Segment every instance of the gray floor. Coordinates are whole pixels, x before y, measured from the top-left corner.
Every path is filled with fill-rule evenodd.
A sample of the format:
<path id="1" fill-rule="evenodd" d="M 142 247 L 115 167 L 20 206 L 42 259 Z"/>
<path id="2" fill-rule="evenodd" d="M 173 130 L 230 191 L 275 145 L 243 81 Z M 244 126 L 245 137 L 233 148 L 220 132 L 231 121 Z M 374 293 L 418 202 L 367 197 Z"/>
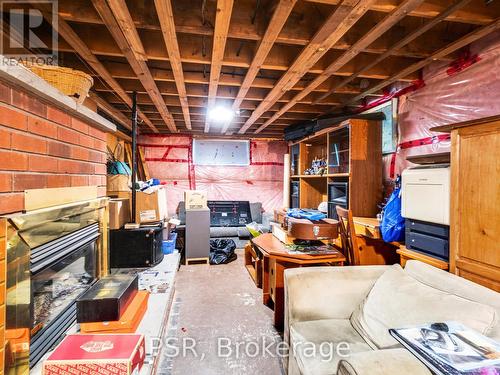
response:
<path id="1" fill-rule="evenodd" d="M 242 250 L 237 250 L 238 259 L 230 264 L 216 266 L 200 265 L 181 266 L 176 279 L 176 293 L 171 311 L 169 327 L 167 334 L 170 346 L 164 350 L 159 370 L 160 374 L 191 375 L 202 374 L 206 375 L 217 374 L 261 374 L 278 375 L 282 373 L 280 360 L 276 355 L 276 344 L 282 340 L 272 325 L 272 311 L 263 305 L 261 289 L 257 289 L 244 267 Z M 269 350 L 263 350 L 267 346 Z"/>

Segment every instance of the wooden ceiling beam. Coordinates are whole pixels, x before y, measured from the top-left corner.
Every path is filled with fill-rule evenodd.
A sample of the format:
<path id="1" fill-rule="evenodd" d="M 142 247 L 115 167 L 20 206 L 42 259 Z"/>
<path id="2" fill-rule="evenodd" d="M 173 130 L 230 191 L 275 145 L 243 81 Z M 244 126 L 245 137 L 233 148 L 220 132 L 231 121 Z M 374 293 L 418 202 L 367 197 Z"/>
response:
<path id="1" fill-rule="evenodd" d="M 174 16 L 172 8 L 171 0 L 155 0 L 155 6 L 169 58 L 178 94 L 183 110 L 184 119 L 187 129 L 191 129 L 191 125 L 188 101 L 185 84 L 183 71 L 180 54 L 175 27 Z"/>
<path id="2" fill-rule="evenodd" d="M 461 38 L 451 43 L 445 47 L 437 51 L 430 57 L 407 67 L 391 77 L 358 95 L 343 104 L 353 104 L 370 94 L 382 89 L 400 79 L 400 78 L 419 70 L 437 59 L 441 56 L 445 56 L 458 50 L 483 37 L 499 29 L 500 29 L 500 18 L 498 18 L 490 24 L 481 27 Z"/>
<path id="3" fill-rule="evenodd" d="M 59 17 L 57 21 L 57 32 L 66 42 L 73 46 L 75 51 L 99 76 L 103 80 L 128 107 L 132 107 L 132 99 L 112 76 L 109 72 L 92 52 L 89 48 L 64 19 Z M 38 2 L 32 4 L 39 9 L 47 20 L 52 24 L 52 11 L 43 4 Z M 154 132 L 158 131 L 145 115 L 138 108 L 138 115 L 147 126 Z"/>
<path id="4" fill-rule="evenodd" d="M 185 1 L 174 3 L 176 18 L 176 33 L 209 36 L 213 36 L 213 28 L 209 23 L 203 24 L 197 12 L 192 11 L 194 7 L 198 7 L 199 3 L 192 3 Z M 58 7 L 59 15 L 67 20 L 85 24 L 101 24 L 102 20 L 92 7 L 83 0 L 60 0 Z M 495 5 L 490 3 L 487 7 L 482 0 L 469 6 L 461 11 L 447 17 L 445 21 L 482 25 L 487 24 L 493 20 L 494 9 Z M 250 17 L 238 17 L 238 23 L 230 27 L 228 33 L 229 38 L 244 40 L 260 41 L 262 37 L 258 25 L 251 23 Z M 277 43 L 303 46 L 309 44 L 309 29 L 304 25 L 295 25 L 286 29 L 278 36 Z M 446 1 L 434 1 L 424 4 L 409 14 L 409 16 L 420 18 L 432 18 L 443 11 L 448 5 Z M 158 31 L 162 28 L 150 15 L 139 12 L 143 9 L 130 9 L 135 11 L 134 20 L 137 29 Z M 389 13 L 400 4 L 397 0 L 385 0 L 377 2 L 369 10 L 379 13 Z M 339 0 L 305 0 L 305 4 L 316 3 L 328 4 L 332 6 L 338 4 Z M 238 12 L 247 12 L 246 7 Z M 210 1 L 205 6 L 211 6 Z"/>
<path id="5" fill-rule="evenodd" d="M 449 15 L 445 20 L 447 21 L 465 23 L 480 25 L 486 25 L 495 20 L 491 17 L 495 13 L 492 8 L 498 10 L 498 2 L 488 5 L 483 1 L 474 1 L 469 7 L 465 8 L 458 12 Z M 448 1 L 441 1 L 431 1 L 423 3 L 421 6 L 409 13 L 410 16 L 425 18 L 432 18 L 443 12 L 448 7 L 449 3 Z M 371 10 L 379 12 L 392 12 L 400 4 L 400 0 L 380 0 L 371 6 Z M 333 5 L 339 3 L 339 0 L 303 0 L 310 3 L 319 3 Z"/>
<path id="6" fill-rule="evenodd" d="M 103 61 L 106 67 L 115 79 L 137 80 L 138 79 L 128 64 L 110 61 Z M 209 85 L 209 77 L 201 71 L 184 71 L 184 77 L 186 85 L 194 84 Z M 244 74 L 233 74 L 230 72 L 222 72 L 219 83 L 220 86 L 225 86 L 240 87 L 244 78 Z M 149 66 L 151 73 L 159 85 L 163 82 L 175 82 L 172 71 L 165 69 L 161 69 Z M 251 85 L 254 88 L 261 88 L 272 89 L 276 83 L 278 79 L 262 77 L 256 77 Z M 372 69 L 364 74 L 359 75 L 359 79 L 373 79 L 378 80 L 388 78 L 387 72 L 380 68 L 376 69 Z M 346 77 L 350 76 L 357 71 L 354 66 L 345 66 L 342 70 L 335 73 L 334 76 L 339 77 Z M 290 89 L 296 91 L 300 91 L 306 87 L 309 80 L 303 78 L 294 86 Z M 325 92 L 329 91 L 329 85 L 325 84 L 315 88 L 314 91 L 319 92 Z M 357 90 L 353 87 L 349 87 L 345 90 Z M 69 65 L 74 65 L 72 61 Z M 69 61 L 68 57 L 64 60 Z M 373 61 L 367 58 L 368 61 Z"/>
<path id="7" fill-rule="evenodd" d="M 213 38 L 204 36 L 196 35 L 177 34 L 178 43 L 180 47 L 180 54 L 183 62 L 192 61 L 199 63 L 205 63 L 210 62 L 210 52 L 203 56 L 200 50 L 203 39 L 209 44 Z M 140 36 L 149 59 L 168 60 L 168 54 L 160 31 L 141 30 Z M 108 41 L 112 38 L 105 32 L 98 40 L 92 39 L 94 35 L 104 28 L 101 24 L 76 24 L 79 32 L 92 48 L 98 51 L 101 44 L 110 47 Z M 441 29 L 429 33 L 427 39 L 428 43 L 400 50 L 397 54 L 403 56 L 417 58 L 426 58 L 432 51 L 434 46 L 439 40 Z M 227 45 L 228 51 L 233 52 L 240 49 L 241 58 L 230 54 L 225 57 L 239 61 L 253 57 L 257 46 L 261 39 L 256 41 L 247 39 L 243 41 L 228 38 Z M 302 49 L 303 45 L 289 45 L 276 42 L 271 51 L 271 59 L 275 56 L 295 54 Z M 393 40 L 388 36 L 380 39 L 376 45 L 366 47 L 363 52 L 371 54 L 381 54 L 391 47 Z M 357 39 L 356 36 L 346 35 L 331 47 L 331 50 L 339 53 L 350 48 Z M 411 30 L 419 26 L 420 22 L 410 22 L 406 25 L 398 25 L 405 30 Z M 103 50 L 102 53 L 111 55 L 119 53 L 119 49 L 115 47 L 113 50 Z M 360 25 L 367 28 L 369 24 L 377 23 L 379 16 L 369 22 L 365 20 L 366 25 Z M 459 30 L 464 29 L 463 25 L 455 28 Z"/>
<path id="8" fill-rule="evenodd" d="M 191 72 L 185 72 L 184 74 L 186 86 L 197 85 L 207 86 L 209 84 L 208 77 L 204 77 L 203 73 Z M 219 83 L 219 86 L 240 88 L 242 82 L 242 77 L 222 73 Z M 121 80 L 122 86 L 126 87 L 130 84 L 127 81 L 133 82 L 138 80 L 132 72 L 130 73 L 123 71 L 115 71 L 111 68 L 110 71 L 114 78 Z M 261 78 L 257 77 L 252 84 L 250 88 L 268 89 L 272 89 L 277 80 L 266 78 Z M 175 82 L 171 71 L 166 72 L 162 70 L 160 78 L 155 78 L 158 83 L 158 87 L 162 92 L 162 84 Z M 301 80 L 290 91 L 300 91 L 306 87 L 309 82 Z M 352 85 L 350 86 L 344 87 L 342 92 L 356 94 L 360 92 L 360 89 Z M 317 87 L 313 90 L 314 92 L 323 93 L 329 92 L 330 88 L 328 84 L 324 84 Z M 155 77 L 155 68 L 150 68 L 152 74 Z"/>
<path id="9" fill-rule="evenodd" d="M 424 24 L 421 28 L 417 29 L 403 38 L 385 53 L 378 57 L 372 62 L 356 71 L 354 74 L 335 85 L 326 93 L 318 98 L 315 104 L 323 100 L 358 77 L 365 71 L 374 67 L 392 54 L 392 52 L 400 49 L 431 29 L 450 15 L 470 2 L 472 0 L 455 0 L 455 2 L 441 13 Z"/>
<path id="10" fill-rule="evenodd" d="M 155 82 L 146 64 L 147 57 L 144 48 L 136 30 L 126 4 L 124 0 L 91 0 L 94 6 L 120 49 L 151 98 L 171 132 L 176 132 L 177 128 L 166 106 L 163 101 Z"/>
<path id="11" fill-rule="evenodd" d="M 263 37 L 259 44 L 252 62 L 244 78 L 232 107 L 233 111 L 238 111 L 241 103 L 243 101 L 256 77 L 260 70 L 287 20 L 297 0 L 280 0 L 276 7 Z M 225 133 L 229 126 L 230 122 L 227 122 L 222 128 L 221 133 Z"/>
<path id="12" fill-rule="evenodd" d="M 109 103 L 93 91 L 90 91 L 89 95 L 92 100 L 96 103 L 98 107 L 105 112 L 116 121 L 129 130 L 132 130 L 131 125 L 131 118 L 126 117 L 123 113 L 114 107 Z"/>
<path id="13" fill-rule="evenodd" d="M 293 63 L 293 60 L 300 51 L 282 51 L 282 46 L 275 45 L 268 56 L 265 62 L 261 67 L 262 70 L 277 71 L 287 71 Z M 211 61 L 210 55 L 206 54 L 204 55 L 199 45 L 194 41 L 190 41 L 188 45 L 181 46 L 181 60 L 183 64 L 193 64 L 205 66 L 210 65 Z M 248 69 L 252 63 L 253 55 L 248 48 L 237 55 L 234 44 L 231 48 L 227 47 L 222 66 L 231 67 L 238 69 Z M 115 46 L 113 41 L 98 40 L 93 40 L 89 37 L 87 37 L 91 51 L 102 59 L 124 58 L 121 50 Z M 160 65 L 169 60 L 166 50 L 164 48 L 164 42 L 161 38 L 155 45 L 157 50 L 153 51 L 148 46 L 146 49 L 148 58 L 150 65 Z M 320 74 L 324 72 L 326 58 L 314 64 L 309 68 L 308 72 L 312 74 Z M 356 67 L 348 64 L 334 75 L 343 76 L 347 76 L 352 74 Z M 63 52 L 73 52 L 74 50 L 68 45 L 61 44 L 58 49 Z M 330 61 L 339 56 L 339 52 L 331 50 L 327 52 Z M 415 59 L 399 56 L 393 58 L 403 62 L 410 61 L 414 63 Z M 359 57 L 371 61 L 373 60 L 373 55 L 362 53 Z M 367 73 L 365 78 L 372 78 L 376 79 L 376 75 L 372 76 Z M 153 43 L 150 39 L 144 43 Z M 162 45 L 160 50 L 158 49 L 160 44 Z"/>
<path id="14" fill-rule="evenodd" d="M 281 109 L 273 118 L 268 120 L 260 127 L 256 131 L 257 134 L 263 130 L 279 117 L 279 115 L 284 113 L 296 103 L 312 93 L 315 88 L 325 82 L 332 75 L 359 54 L 365 48 L 374 42 L 402 19 L 409 13 L 423 3 L 424 0 L 404 0 L 401 4 L 390 13 L 380 22 L 370 30 L 365 33 L 351 48 L 342 54 L 339 58 L 335 60 L 326 68 L 324 72 L 314 79 L 305 89 L 300 92 Z M 319 103 L 319 100 L 314 101 Z"/>
<path id="15" fill-rule="evenodd" d="M 289 121 L 303 121 L 310 120 L 310 116 L 300 113 L 294 113 L 290 112 L 280 118 L 280 120 Z M 190 107 L 190 118 L 201 117 L 206 117 L 206 112 L 203 107 Z M 177 117 L 184 115 L 180 106 L 170 106 L 169 109 L 174 118 L 179 118 Z M 251 113 L 247 113 L 247 111 L 243 111 L 234 119 L 247 119 Z M 148 113 L 150 120 L 158 120 L 162 117 L 156 112 Z M 261 115 L 261 119 L 264 120 L 271 118 L 274 112 L 268 112 L 262 116 Z M 124 110 L 120 112 L 127 116 L 132 112 Z"/>
<path id="16" fill-rule="evenodd" d="M 234 0 L 217 0 L 217 7 L 213 40 L 212 54 L 210 70 L 210 79 L 208 91 L 208 100 L 207 111 L 208 111 L 215 106 L 217 91 L 226 45 L 227 36 L 229 28 Z M 208 133 L 210 128 L 210 122 L 207 117 L 205 124 L 205 133 Z"/>
<path id="17" fill-rule="evenodd" d="M 247 95 L 245 99 L 247 101 L 262 102 L 265 98 L 268 90 L 256 89 L 252 89 Z M 232 90 L 225 87 L 219 87 L 217 94 L 215 96 L 216 99 L 220 99 L 233 101 L 236 97 L 236 90 Z M 199 87 L 190 89 L 186 92 L 189 98 L 200 98 L 204 99 L 207 98 L 207 90 Z M 176 92 L 160 92 L 165 102 L 169 97 L 178 99 Z M 275 102 L 285 104 L 293 97 L 288 93 L 284 93 L 286 94 Z M 311 104 L 316 99 L 315 95 L 310 97 L 306 97 L 296 103 Z M 327 102 L 321 102 L 320 106 L 331 106 L 340 104 L 341 101 L 333 99 Z M 95 85 L 94 90 L 98 92 L 108 92 L 112 93 L 113 91 L 100 85 Z M 131 89 L 130 92 L 137 91 L 139 98 L 148 94 L 144 89 L 140 90 Z"/>
<path id="18" fill-rule="evenodd" d="M 264 112 L 278 100 L 282 95 L 296 84 L 308 71 L 327 51 L 333 45 L 366 13 L 369 7 L 375 0 L 356 1 L 350 0 L 343 0 L 335 9 L 320 29 L 316 33 L 310 42 L 297 57 L 289 69 L 281 78 L 262 103 L 252 114 L 245 124 L 239 131 L 240 134 L 244 134 L 260 116 Z"/>
<path id="19" fill-rule="evenodd" d="M 325 107 L 313 106 L 309 104 L 305 104 L 299 103 L 294 106 L 288 113 L 304 113 L 309 116 L 321 114 L 321 113 L 325 112 Z M 154 113 L 158 113 L 156 109 L 150 100 L 143 100 L 143 96 L 138 95 L 138 102 L 145 113 L 149 114 Z M 128 107 L 123 108 L 123 103 L 117 100 L 115 96 L 109 93 L 102 93 L 101 96 L 110 103 L 114 105 L 121 110 L 126 111 Z M 190 108 L 191 112 L 195 108 L 205 109 L 207 101 L 206 98 L 194 98 L 190 100 Z M 241 111 L 253 111 L 257 106 L 256 102 L 244 101 L 241 106 Z M 165 101 L 169 107 L 174 106 L 180 107 L 180 102 L 173 97 L 166 97 Z M 278 103 L 269 109 L 268 113 L 280 110 L 281 103 Z M 332 106 L 328 106 L 329 109 Z M 229 102 L 230 100 L 225 99 Z"/>

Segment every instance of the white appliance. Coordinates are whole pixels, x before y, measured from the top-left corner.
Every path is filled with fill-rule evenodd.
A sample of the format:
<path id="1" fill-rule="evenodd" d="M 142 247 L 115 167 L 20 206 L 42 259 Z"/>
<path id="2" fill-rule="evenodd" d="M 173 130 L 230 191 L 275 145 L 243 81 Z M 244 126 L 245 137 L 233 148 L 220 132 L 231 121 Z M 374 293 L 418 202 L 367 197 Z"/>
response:
<path id="1" fill-rule="evenodd" d="M 450 207 L 450 170 L 449 165 L 433 165 L 431 166 L 420 166 L 406 169 L 402 173 L 402 216 L 405 218 L 446 225 L 449 225 Z"/>

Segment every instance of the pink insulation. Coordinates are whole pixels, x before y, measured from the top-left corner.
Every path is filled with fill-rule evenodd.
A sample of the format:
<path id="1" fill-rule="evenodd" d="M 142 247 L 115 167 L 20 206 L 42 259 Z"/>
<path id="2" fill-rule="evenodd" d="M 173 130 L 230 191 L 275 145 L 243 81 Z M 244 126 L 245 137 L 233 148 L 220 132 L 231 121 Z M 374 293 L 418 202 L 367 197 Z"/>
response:
<path id="1" fill-rule="evenodd" d="M 428 130 L 432 127 L 500 114 L 500 101 L 498 97 L 500 93 L 500 32 L 495 32 L 470 46 L 470 50 L 464 52 L 461 58 L 451 64 L 445 63 L 436 63 L 424 69 L 422 77 L 426 85 L 416 90 L 399 98 L 398 118 L 399 146 L 396 156 L 388 155 L 384 157 L 384 175 L 386 179 L 391 178 L 410 165 L 405 159 L 407 155 L 418 155 L 449 151 L 450 145 L 449 137 Z M 391 161 L 394 166 L 391 170 Z"/>
<path id="2" fill-rule="evenodd" d="M 280 141 L 269 141 L 251 140 L 250 145 L 250 166 L 202 166 L 193 164 L 191 152 L 192 140 L 190 136 L 177 135 L 173 136 L 141 135 L 139 139 L 139 145 L 144 147 L 146 161 L 151 176 L 158 179 L 167 185 L 168 197 L 168 211 L 170 215 L 175 214 L 179 201 L 183 200 L 184 191 L 190 189 L 207 190 L 209 200 L 247 200 L 251 202 L 262 202 L 264 210 L 271 212 L 275 209 L 282 206 L 283 196 L 283 157 L 287 150 L 287 143 Z"/>

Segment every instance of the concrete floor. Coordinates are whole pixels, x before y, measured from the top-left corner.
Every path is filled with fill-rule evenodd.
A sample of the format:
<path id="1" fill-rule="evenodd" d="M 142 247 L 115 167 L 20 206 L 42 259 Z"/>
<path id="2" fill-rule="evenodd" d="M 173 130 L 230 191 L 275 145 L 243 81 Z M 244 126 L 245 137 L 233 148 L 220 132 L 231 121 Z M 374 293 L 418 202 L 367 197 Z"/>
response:
<path id="1" fill-rule="evenodd" d="M 171 375 L 252 374 L 278 375 L 282 374 L 281 362 L 276 353 L 276 344 L 282 340 L 272 325 L 272 311 L 262 304 L 262 291 L 255 286 L 244 266 L 244 258 L 242 250 L 237 250 L 238 259 L 230 264 L 216 266 L 200 265 L 181 266 L 176 279 L 176 291 L 170 317 L 170 322 L 166 335 L 169 339 L 170 346 L 163 351 L 158 373 Z M 268 351 L 264 350 L 265 345 L 269 347 Z"/>

